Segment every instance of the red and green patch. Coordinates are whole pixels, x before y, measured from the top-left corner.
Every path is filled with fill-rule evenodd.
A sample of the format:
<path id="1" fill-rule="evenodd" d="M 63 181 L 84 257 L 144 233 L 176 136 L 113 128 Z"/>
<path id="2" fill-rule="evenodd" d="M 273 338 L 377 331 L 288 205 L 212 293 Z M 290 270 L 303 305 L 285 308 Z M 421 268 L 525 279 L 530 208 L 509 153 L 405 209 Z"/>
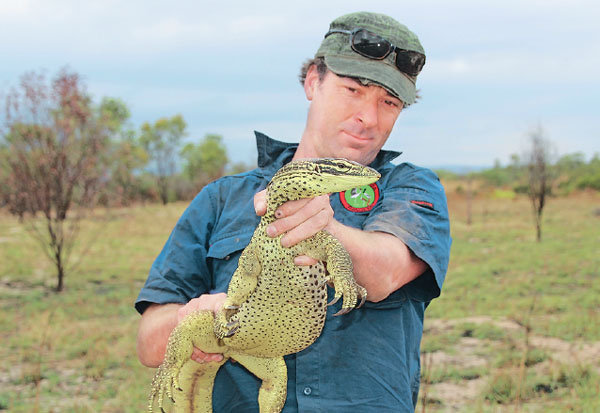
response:
<path id="1" fill-rule="evenodd" d="M 379 188 L 374 182 L 373 184 L 361 186 L 344 192 L 340 192 L 340 200 L 343 206 L 348 210 L 354 212 L 363 212 L 370 211 L 376 204 L 380 196 Z"/>

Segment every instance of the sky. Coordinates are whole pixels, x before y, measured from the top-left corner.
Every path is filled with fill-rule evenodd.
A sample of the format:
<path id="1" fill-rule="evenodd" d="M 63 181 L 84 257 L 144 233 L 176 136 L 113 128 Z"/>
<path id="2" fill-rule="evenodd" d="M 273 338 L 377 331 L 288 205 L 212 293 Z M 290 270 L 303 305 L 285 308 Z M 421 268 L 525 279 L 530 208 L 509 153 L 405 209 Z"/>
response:
<path id="1" fill-rule="evenodd" d="M 130 109 L 132 127 L 181 113 L 189 126 L 186 141 L 197 142 L 207 133 L 222 134 L 231 160 L 253 164 L 256 156 L 254 129 L 280 140 L 297 143 L 303 131 L 309 104 L 297 79 L 301 63 L 314 55 L 332 19 L 347 13 L 364 10 L 366 2 L 350 0 L 288 2 L 268 0 L 212 2 L 204 1 L 154 1 L 0 0 L 0 92 L 18 84 L 21 74 L 30 71 L 44 72 L 49 78 L 65 67 L 80 74 L 96 102 L 104 96 L 121 98 Z M 415 31 L 427 52 L 427 62 L 416 84 L 423 99 L 402 112 L 384 149 L 403 151 L 400 160 L 434 168 L 448 166 L 484 167 L 509 162 L 511 154 L 522 154 L 527 148 L 527 136 L 540 126 L 558 155 L 583 151 L 587 159 L 600 151 L 600 4 L 597 0 L 459 0 L 379 1 L 369 11 L 388 14 Z"/>

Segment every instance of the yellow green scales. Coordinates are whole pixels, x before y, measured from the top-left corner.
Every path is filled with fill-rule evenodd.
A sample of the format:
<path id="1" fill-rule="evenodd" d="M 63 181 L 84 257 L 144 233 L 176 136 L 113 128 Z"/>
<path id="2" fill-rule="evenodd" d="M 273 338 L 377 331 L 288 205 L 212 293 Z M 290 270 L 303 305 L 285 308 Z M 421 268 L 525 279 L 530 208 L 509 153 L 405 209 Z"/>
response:
<path id="1" fill-rule="evenodd" d="M 343 296 L 342 309 L 334 315 L 344 314 L 365 302 L 367 291 L 355 282 L 350 256 L 339 241 L 327 232 L 322 231 L 290 248 L 281 247 L 280 237 L 270 238 L 266 233 L 266 227 L 275 220 L 275 211 L 283 202 L 343 191 L 375 182 L 381 176 L 375 170 L 345 159 L 327 158 L 295 161 L 284 166 L 276 173 L 267 187 L 267 210 L 256 229 L 250 242 L 240 256 L 238 267 L 232 277 L 223 308 L 215 317 L 211 311 L 200 311 L 190 314 L 174 329 L 169 338 L 164 362 L 159 368 L 153 381 L 148 410 L 152 412 L 155 402 L 164 412 L 164 394 L 173 401 L 173 412 L 212 412 L 212 392 L 214 379 L 219 368 L 231 357 L 263 381 L 258 396 L 261 413 L 280 412 L 286 400 L 287 370 L 283 356 L 301 351 L 313 343 L 320 335 L 326 318 L 327 296 L 327 283 L 332 283 L 336 294 L 331 304 Z M 223 362 L 197 363 L 189 359 L 194 346 L 207 353 L 223 353 Z M 318 260 L 317 264 L 310 266 L 296 266 L 293 261 L 298 255 L 308 255 Z"/>

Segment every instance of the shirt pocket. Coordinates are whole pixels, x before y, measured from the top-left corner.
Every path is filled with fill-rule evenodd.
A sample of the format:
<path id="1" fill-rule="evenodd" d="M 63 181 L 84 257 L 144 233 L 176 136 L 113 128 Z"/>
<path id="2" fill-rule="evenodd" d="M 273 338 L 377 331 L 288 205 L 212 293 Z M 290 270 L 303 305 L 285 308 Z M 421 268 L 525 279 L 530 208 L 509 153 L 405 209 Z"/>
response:
<path id="1" fill-rule="evenodd" d="M 207 253 L 207 264 L 211 271 L 212 277 L 212 281 L 211 292 L 222 292 L 226 291 L 231 278 L 237 267 L 240 255 L 243 250 L 249 243 L 253 234 L 253 230 L 239 233 L 229 234 L 219 238 L 209 246 Z"/>
<path id="2" fill-rule="evenodd" d="M 374 302 L 366 301 L 363 307 L 370 309 L 384 310 L 395 309 L 401 308 L 407 300 L 408 298 L 404 288 L 400 288 L 402 289 L 397 290 L 391 294 L 385 299 L 379 302 Z"/>

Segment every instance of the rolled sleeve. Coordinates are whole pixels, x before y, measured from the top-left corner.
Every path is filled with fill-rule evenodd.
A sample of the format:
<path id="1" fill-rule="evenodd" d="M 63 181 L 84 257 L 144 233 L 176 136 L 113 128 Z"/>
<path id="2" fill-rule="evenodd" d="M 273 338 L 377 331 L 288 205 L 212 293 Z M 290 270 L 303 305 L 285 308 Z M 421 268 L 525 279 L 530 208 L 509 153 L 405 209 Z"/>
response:
<path id="1" fill-rule="evenodd" d="M 154 262 L 150 270 L 149 275 L 135 303 L 136 310 L 142 314 L 151 303 L 163 304 L 172 303 L 186 303 L 191 299 L 210 290 L 212 282 L 210 272 L 207 266 L 207 257 L 208 245 L 206 245 L 207 234 L 215 218 L 214 198 L 210 194 L 210 187 L 206 187 L 192 202 L 180 218 L 159 255 Z"/>
<path id="2" fill-rule="evenodd" d="M 408 295 L 414 299 L 426 302 L 439 296 L 447 272 L 451 240 L 446 197 L 442 186 L 438 178 L 432 171 L 409 164 L 403 164 L 385 177 L 384 188 L 381 200 L 371 212 L 363 225 L 363 230 L 385 232 L 396 236 L 406 244 L 414 254 L 428 264 L 430 269 L 405 287 Z"/>

